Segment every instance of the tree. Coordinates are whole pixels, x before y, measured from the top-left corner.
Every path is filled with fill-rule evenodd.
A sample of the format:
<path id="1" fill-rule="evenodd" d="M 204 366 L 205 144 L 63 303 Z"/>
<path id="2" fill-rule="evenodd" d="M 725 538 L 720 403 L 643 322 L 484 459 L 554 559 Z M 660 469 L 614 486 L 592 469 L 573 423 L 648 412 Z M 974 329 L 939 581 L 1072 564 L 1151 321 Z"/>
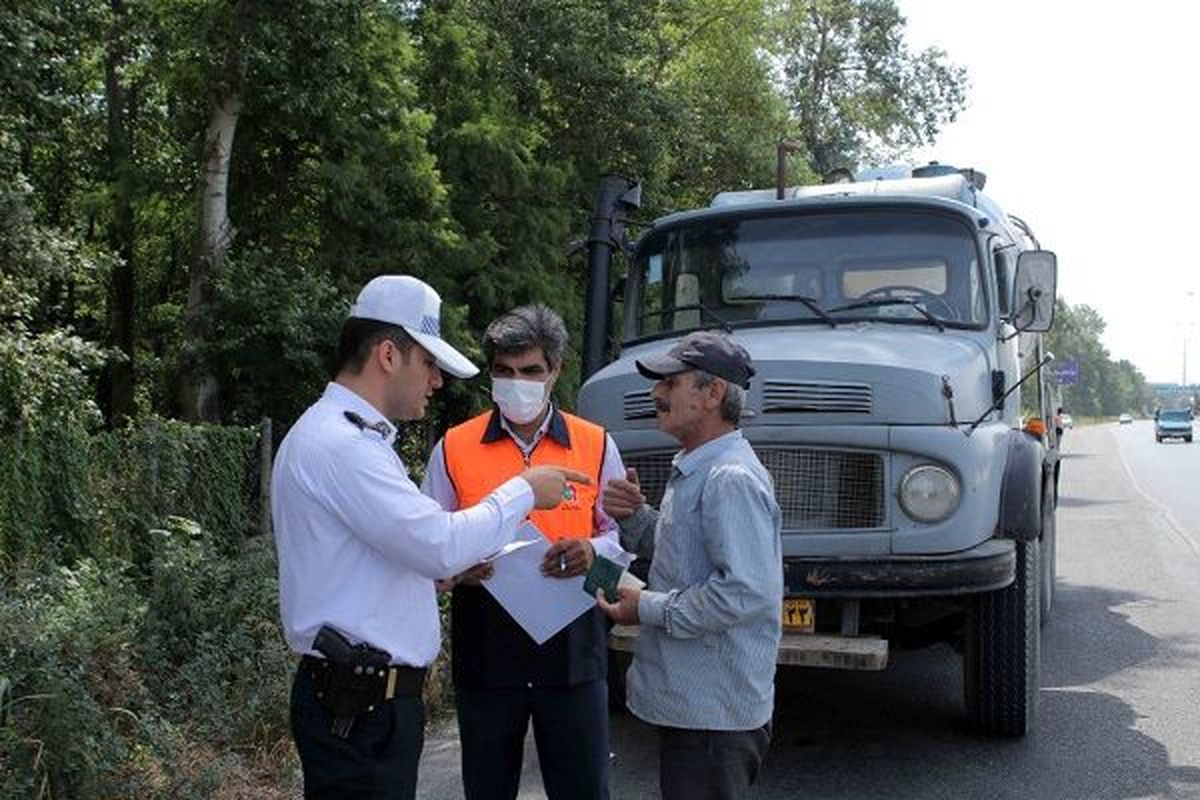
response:
<path id="1" fill-rule="evenodd" d="M 912 54 L 904 39 L 905 20 L 892 0 L 778 0 L 771 11 L 779 32 L 776 53 L 781 61 L 784 91 L 795 119 L 798 139 L 806 145 L 809 162 L 819 176 L 841 167 L 852 167 L 868 157 L 892 157 L 911 148 L 933 142 L 940 128 L 954 120 L 964 104 L 967 83 L 964 69 L 948 63 L 944 53 L 934 47 Z"/>
<path id="2" fill-rule="evenodd" d="M 138 113 L 139 87 L 130 83 L 137 34 L 132 25 L 124 0 L 109 0 L 109 15 L 104 45 L 104 92 L 107 123 L 104 179 L 111 197 L 111 214 L 107 227 L 108 246 L 118 257 L 110 277 L 109 310 L 109 340 L 119 356 L 111 362 L 108 377 L 110 421 L 121 424 L 133 413 L 136 372 L 135 332 L 136 316 L 135 230 L 133 205 L 137 191 L 133 147 L 133 131 Z"/>
<path id="3" fill-rule="evenodd" d="M 671 2 L 565 3 L 543 0 L 518 4 L 482 0 L 450 0 L 423 4 L 414 32 L 422 57 L 422 104 L 436 112 L 430 142 L 447 189 L 456 236 L 444 268 L 449 300 L 470 306 L 474 339 L 488 320 L 515 304 L 540 299 L 562 312 L 572 330 L 581 329 L 583 265 L 564 259 L 566 244 L 585 235 L 597 180 L 606 172 L 622 172 L 643 180 L 645 215 L 707 201 L 716 190 L 765 182 L 771 174 L 774 141 L 786 128 L 787 110 L 772 85 L 764 54 L 766 22 L 762 3 L 727 0 L 675 0 Z M 578 376 L 571 371 L 558 383 L 561 398 L 573 398 Z"/>
<path id="4" fill-rule="evenodd" d="M 220 384 L 224 419 L 251 421 L 264 414 L 286 420 L 294 419 L 327 378 L 338 327 L 356 290 L 369 278 L 387 271 L 429 276 L 455 238 L 446 205 L 446 191 L 428 143 L 434 116 L 420 106 L 408 17 L 397 6 L 366 1 L 305 0 L 301 2 L 260 4 L 248 43 L 247 86 L 231 167 L 229 214 L 237 222 L 238 236 L 214 285 L 212 312 L 213 340 L 206 354 Z"/>
<path id="5" fill-rule="evenodd" d="M 642 217 L 705 203 L 717 191 L 770 184 L 775 142 L 786 133 L 803 133 L 814 164 L 796 160 L 801 181 L 812 180 L 819 166 L 866 154 L 880 142 L 896 148 L 927 140 L 961 103 L 962 73 L 933 51 L 912 56 L 903 45 L 903 18 L 884 0 L 615 0 L 611 3 L 475 0 L 382 3 L 366 0 L 109 0 L 105 3 L 12 1 L 0 13 L 0 123 L 14 133 L 7 156 L 33 187 L 24 201 L 41 225 L 120 256 L 103 274 L 99 297 L 81 291 L 75 273 L 52 280 L 30 312 L 31 325 L 70 328 L 113 352 L 100 403 L 112 423 L 141 410 L 241 423 L 265 414 L 290 421 L 327 377 L 333 339 L 355 290 L 376 273 L 402 271 L 426 278 L 444 293 L 447 328 L 460 344 L 476 342 L 488 320 L 516 303 L 547 301 L 579 331 L 584 269 L 564 256 L 567 244 L 585 235 L 597 180 L 605 172 L 622 172 L 645 182 Z M 483 398 L 481 385 L 451 390 L 452 414 Z M 559 382 L 562 400 L 574 396 L 574 374 Z"/>
<path id="6" fill-rule="evenodd" d="M 198 232 L 194 256 L 191 264 L 184 329 L 187 339 L 197 345 L 197 352 L 202 355 L 212 342 L 211 310 L 213 274 L 220 271 L 233 243 L 235 232 L 228 215 L 229 173 L 237 124 L 242 111 L 245 86 L 248 30 L 252 8 L 251 0 L 237 0 L 229 15 L 232 19 L 224 28 L 228 30 L 219 72 L 209 93 L 210 109 L 200 161 Z M 220 420 L 219 397 L 220 388 L 211 366 L 203 355 L 185 362 L 181 377 L 181 412 L 185 419 L 215 422 Z"/>
<path id="7" fill-rule="evenodd" d="M 1079 383 L 1062 387 L 1063 405 L 1076 415 L 1114 415 L 1133 410 L 1145 410 L 1147 389 L 1144 377 L 1131 362 L 1124 360 L 1114 362 L 1100 340 L 1107 324 L 1097 310 L 1087 305 L 1072 306 L 1060 297 L 1056 306 L 1054 327 L 1047 336 L 1047 348 L 1059 358 L 1077 360 L 1079 367 Z"/>
<path id="8" fill-rule="evenodd" d="M 105 361 L 101 347 L 78 336 L 68 327 L 41 328 L 36 317 L 51 284 L 75 281 L 81 294 L 100 291 L 96 277 L 108 271 L 112 260 L 57 231 L 37 225 L 29 205 L 30 187 L 21 181 L 0 184 L 0 435 L 12 435 L 15 430 L 39 423 L 45 431 L 65 423 L 96 424 L 101 417 L 92 397 L 95 370 Z"/>
<path id="9" fill-rule="evenodd" d="M 0 159 L 11 243 L 20 240 L 45 252 L 23 253 L 14 248 L 3 267 L 21 286 L 4 289 L 13 306 L 9 344 L 28 354 L 41 353 L 53 361 L 51 342 L 72 346 L 86 340 L 129 343 L 129 316 L 105 311 L 115 307 L 116 291 L 93 292 L 100 278 L 124 292 L 128 285 L 121 263 L 67 255 L 80 248 L 123 243 L 113 223 L 127 211 L 128 183 L 116 180 L 117 173 L 129 177 L 123 139 L 126 101 L 122 94 L 122 111 L 111 118 L 95 98 L 107 98 L 110 88 L 105 81 L 110 52 L 117 59 L 118 46 L 110 8 L 104 4 L 73 2 L 53 4 L 13 0 L 0 13 L 0 132 Z M 131 362 L 113 356 L 110 372 L 130 374 Z M 126 405 L 109 390 L 100 397 L 104 408 Z M 128 387 L 130 382 L 119 378 L 106 384 Z"/>
<path id="10" fill-rule="evenodd" d="M 762 0 L 700 0 L 674 5 L 674 10 L 654 29 L 658 55 L 654 63 L 654 79 L 677 106 L 678 119 L 673 123 L 672 144 L 665 152 L 664 173 L 666 190 L 674 206 L 705 205 L 717 191 L 747 189 L 771 185 L 774 171 L 775 145 L 789 130 L 788 108 L 772 81 L 772 71 L 766 53 L 771 44 L 769 11 Z"/>

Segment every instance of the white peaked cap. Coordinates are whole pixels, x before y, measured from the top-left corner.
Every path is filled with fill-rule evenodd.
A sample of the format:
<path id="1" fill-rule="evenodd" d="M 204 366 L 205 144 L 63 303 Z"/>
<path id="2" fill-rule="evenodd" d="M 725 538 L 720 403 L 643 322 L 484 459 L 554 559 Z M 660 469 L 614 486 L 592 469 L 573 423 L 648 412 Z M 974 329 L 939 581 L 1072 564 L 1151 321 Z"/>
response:
<path id="1" fill-rule="evenodd" d="M 350 312 L 350 317 L 378 321 L 401 327 L 433 356 L 441 369 L 458 378 L 468 378 L 477 375 L 480 370 L 440 336 L 440 297 L 434 289 L 415 277 L 400 275 L 384 275 L 372 279 L 361 290 Z"/>

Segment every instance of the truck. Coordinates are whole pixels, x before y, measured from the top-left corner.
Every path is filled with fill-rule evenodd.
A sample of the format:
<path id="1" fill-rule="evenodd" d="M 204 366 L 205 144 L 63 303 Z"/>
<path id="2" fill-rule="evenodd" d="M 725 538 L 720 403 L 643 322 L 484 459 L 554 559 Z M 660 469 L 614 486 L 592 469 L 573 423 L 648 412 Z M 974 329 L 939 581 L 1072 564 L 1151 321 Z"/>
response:
<path id="1" fill-rule="evenodd" d="M 651 386 L 635 369 L 636 358 L 668 349 L 684 334 L 702 328 L 722 329 L 749 351 L 756 366 L 740 428 L 771 475 L 782 516 L 784 591 L 778 664 L 841 669 L 884 670 L 890 652 L 949 642 L 961 659 L 966 716 L 975 729 L 994 736 L 1023 736 L 1036 720 L 1041 626 L 1050 614 L 1055 588 L 1055 513 L 1060 470 L 1054 433 L 1044 334 L 1054 323 L 1057 257 L 1040 245 L 1029 225 L 984 194 L 985 174 L 942 164 L 868 171 L 816 186 L 785 186 L 782 145 L 775 189 L 722 192 L 708 206 L 669 214 L 647 224 L 634 242 L 624 232 L 640 199 L 640 185 L 622 176 L 605 176 L 599 190 L 589 239 L 582 382 L 577 410 L 608 429 L 652 506 L 662 498 L 678 443 L 657 429 Z M 611 674 L 619 684 L 637 629 L 617 627 L 610 634 Z M 614 281 L 614 256 L 624 259 L 625 276 Z"/>

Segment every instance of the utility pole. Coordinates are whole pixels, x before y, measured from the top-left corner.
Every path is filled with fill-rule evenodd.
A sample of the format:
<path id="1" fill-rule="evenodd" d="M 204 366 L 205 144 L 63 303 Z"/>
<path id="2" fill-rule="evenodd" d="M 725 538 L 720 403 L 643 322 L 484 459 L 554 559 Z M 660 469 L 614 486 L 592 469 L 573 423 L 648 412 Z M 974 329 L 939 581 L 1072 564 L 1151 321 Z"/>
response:
<path id="1" fill-rule="evenodd" d="M 1190 326 L 1197 324 L 1193 321 L 1185 321 L 1183 325 L 1183 344 L 1182 349 L 1183 355 L 1181 387 L 1185 392 L 1188 386 L 1187 369 L 1187 344 Z M 1191 307 L 1191 301 L 1195 298 L 1196 292 L 1192 290 L 1188 290 L 1186 294 L 1189 311 Z"/>

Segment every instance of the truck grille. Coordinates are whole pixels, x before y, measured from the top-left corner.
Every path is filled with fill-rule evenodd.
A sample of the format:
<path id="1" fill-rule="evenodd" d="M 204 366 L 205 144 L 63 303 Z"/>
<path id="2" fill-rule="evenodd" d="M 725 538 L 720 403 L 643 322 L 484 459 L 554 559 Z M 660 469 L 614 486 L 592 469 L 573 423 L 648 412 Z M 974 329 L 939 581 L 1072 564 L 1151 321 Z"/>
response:
<path id="1" fill-rule="evenodd" d="M 791 531 L 881 528 L 884 520 L 883 488 L 884 484 L 883 458 L 878 454 L 839 450 L 760 448 L 754 449 L 774 480 L 776 498 L 781 508 L 783 529 Z M 626 465 L 637 469 L 640 483 L 649 503 L 658 507 L 670 475 L 673 452 L 631 454 L 625 458 Z"/>
<path id="2" fill-rule="evenodd" d="M 625 420 L 652 419 L 656 417 L 655 405 L 649 389 L 626 392 L 623 397 L 623 412 Z"/>
<path id="3" fill-rule="evenodd" d="M 870 384 L 822 381 L 803 381 L 769 380 L 763 384 L 762 413 L 806 412 L 811 413 L 870 413 L 872 409 L 872 390 Z"/>

